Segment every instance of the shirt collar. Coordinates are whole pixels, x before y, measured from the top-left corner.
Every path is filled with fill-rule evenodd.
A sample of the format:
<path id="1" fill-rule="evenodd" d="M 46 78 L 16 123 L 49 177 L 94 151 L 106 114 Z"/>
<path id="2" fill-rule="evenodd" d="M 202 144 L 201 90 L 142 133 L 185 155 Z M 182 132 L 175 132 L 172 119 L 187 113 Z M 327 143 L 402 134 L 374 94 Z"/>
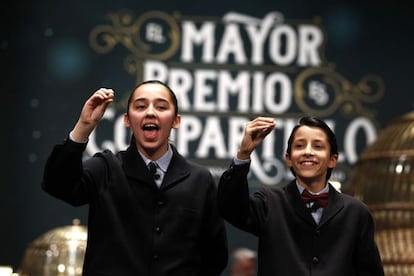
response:
<path id="1" fill-rule="evenodd" d="M 139 153 L 143 159 L 147 166 L 148 166 L 149 162 L 154 161 L 155 161 L 160 169 L 165 173 L 166 173 L 168 167 L 171 161 L 173 154 L 172 148 L 171 148 L 170 144 L 168 144 L 168 148 L 165 154 L 161 156 L 158 160 L 151 160 L 146 157 L 138 150 Z"/>
<path id="2" fill-rule="evenodd" d="M 329 191 L 329 186 L 327 183 L 324 188 L 320 191 L 316 193 L 314 193 L 310 191 L 308 191 L 312 194 L 316 194 L 315 195 L 323 193 L 328 193 Z M 298 189 L 300 194 L 302 194 L 302 193 L 304 189 L 302 186 L 297 183 L 297 182 L 296 180 L 296 185 Z"/>

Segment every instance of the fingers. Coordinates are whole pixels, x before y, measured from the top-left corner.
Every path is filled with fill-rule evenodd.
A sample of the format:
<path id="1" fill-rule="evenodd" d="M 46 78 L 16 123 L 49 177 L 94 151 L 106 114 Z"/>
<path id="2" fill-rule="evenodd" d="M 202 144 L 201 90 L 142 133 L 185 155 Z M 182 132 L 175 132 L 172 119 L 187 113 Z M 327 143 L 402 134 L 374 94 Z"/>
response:
<path id="1" fill-rule="evenodd" d="M 260 144 L 267 135 L 275 128 L 276 124 L 274 119 L 269 117 L 258 117 L 251 121 L 246 124 L 245 132 L 241 142 L 237 156 L 238 158 L 243 160 L 248 159 L 252 151 L 256 148 L 258 144 Z"/>
<path id="2" fill-rule="evenodd" d="M 258 117 L 248 123 L 246 127 L 246 131 L 256 134 L 261 133 L 266 135 L 270 133 L 275 127 L 276 123 L 274 119 L 270 117 Z"/>
<path id="3" fill-rule="evenodd" d="M 96 91 L 90 97 L 85 103 L 81 113 L 81 118 L 83 122 L 88 123 L 95 122 L 99 121 L 102 117 L 108 105 L 109 104 L 114 101 L 114 90 L 105 88 L 101 88 Z"/>
<path id="4" fill-rule="evenodd" d="M 99 108 L 100 109 L 105 109 L 108 105 L 109 104 L 114 101 L 114 96 L 115 98 L 114 92 L 112 89 L 104 88 L 100 88 L 92 94 L 85 104 L 85 108 L 87 109 L 94 110 Z"/>
<path id="5" fill-rule="evenodd" d="M 113 90 L 114 89 L 102 88 L 101 88 L 96 91 L 95 92 L 92 96 L 92 98 L 97 99 L 99 99 L 105 102 L 112 102 L 114 99 L 115 94 Z"/>

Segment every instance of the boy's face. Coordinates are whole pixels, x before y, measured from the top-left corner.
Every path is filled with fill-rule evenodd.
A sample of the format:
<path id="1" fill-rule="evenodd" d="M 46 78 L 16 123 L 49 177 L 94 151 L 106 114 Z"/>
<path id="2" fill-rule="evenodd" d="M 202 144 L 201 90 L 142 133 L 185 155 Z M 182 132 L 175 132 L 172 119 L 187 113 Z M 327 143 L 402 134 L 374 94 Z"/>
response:
<path id="1" fill-rule="evenodd" d="M 291 154 L 285 154 L 286 164 L 293 169 L 296 174 L 297 179 L 300 184 L 305 184 L 307 185 L 315 183 L 320 183 L 324 187 L 326 180 L 327 169 L 336 167 L 338 155 L 330 155 L 330 146 L 327 135 L 322 129 L 316 127 L 302 126 L 297 129 L 292 141 L 292 145 Z"/>
<path id="2" fill-rule="evenodd" d="M 128 113 L 124 117 L 124 123 L 126 127 L 130 127 L 135 137 L 138 149 L 150 158 L 154 160 L 162 156 L 166 151 L 168 147 L 168 141 L 171 129 L 178 128 L 180 121 L 180 116 L 175 114 L 175 107 L 172 101 L 171 96 L 167 88 L 160 84 L 152 83 L 148 83 L 140 86 L 135 90 L 130 104 L 128 108 Z"/>

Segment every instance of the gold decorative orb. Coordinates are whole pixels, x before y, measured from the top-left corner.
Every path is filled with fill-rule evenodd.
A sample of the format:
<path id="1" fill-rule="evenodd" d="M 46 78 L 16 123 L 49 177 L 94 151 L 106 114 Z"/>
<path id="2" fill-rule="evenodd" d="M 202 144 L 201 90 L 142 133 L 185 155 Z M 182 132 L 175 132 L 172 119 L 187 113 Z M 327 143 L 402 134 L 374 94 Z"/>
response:
<path id="1" fill-rule="evenodd" d="M 82 269 L 86 247 L 87 237 L 87 229 L 85 226 L 79 225 L 79 220 L 75 219 L 72 225 L 60 227 L 51 230 L 42 235 L 31 243 L 26 250 L 22 261 L 19 273 L 20 276 L 75 276 L 82 275 Z"/>

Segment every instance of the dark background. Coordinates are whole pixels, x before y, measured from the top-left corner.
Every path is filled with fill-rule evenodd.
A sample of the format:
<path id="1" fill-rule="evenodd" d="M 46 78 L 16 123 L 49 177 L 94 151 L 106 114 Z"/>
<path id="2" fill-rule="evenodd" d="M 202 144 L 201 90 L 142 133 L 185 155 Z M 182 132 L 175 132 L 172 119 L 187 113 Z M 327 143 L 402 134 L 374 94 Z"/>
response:
<path id="1" fill-rule="evenodd" d="M 122 62 L 116 54 L 104 56 L 98 55 L 88 46 L 88 34 L 93 27 L 103 23 L 108 12 L 126 8 L 133 10 L 138 14 L 145 11 L 160 10 L 170 13 L 178 11 L 185 15 L 202 16 L 220 16 L 232 10 L 261 18 L 270 11 L 281 11 L 287 19 L 307 20 L 319 15 L 327 33 L 326 54 L 327 60 L 335 63 L 337 69 L 352 82 L 356 82 L 361 76 L 371 73 L 381 76 L 385 84 L 385 96 L 377 106 L 377 120 L 382 128 L 393 119 L 413 110 L 412 67 L 414 61 L 413 20 L 413 11 L 408 2 L 368 1 L 219 1 L 215 0 L 205 1 L 128 1 L 124 0 L 110 1 L 51 1 L 41 0 L 37 1 L 5 1 L 0 11 L 1 29 L 0 44 L 1 66 L 1 121 L 2 131 L 0 145 L 3 156 L 0 163 L 0 265 L 10 265 L 17 269 L 29 243 L 45 232 L 53 228 L 70 224 L 73 218 L 80 218 L 82 223 L 86 223 L 86 208 L 73 208 L 43 193 L 40 188 L 43 166 L 52 146 L 64 138 L 75 122 L 85 99 L 98 87 L 106 86 L 121 90 L 131 89 L 135 81 L 122 68 Z M 255 238 L 229 226 L 229 243 L 230 249 L 240 246 L 256 247 Z M 66 61 L 63 56 L 71 57 Z"/>

